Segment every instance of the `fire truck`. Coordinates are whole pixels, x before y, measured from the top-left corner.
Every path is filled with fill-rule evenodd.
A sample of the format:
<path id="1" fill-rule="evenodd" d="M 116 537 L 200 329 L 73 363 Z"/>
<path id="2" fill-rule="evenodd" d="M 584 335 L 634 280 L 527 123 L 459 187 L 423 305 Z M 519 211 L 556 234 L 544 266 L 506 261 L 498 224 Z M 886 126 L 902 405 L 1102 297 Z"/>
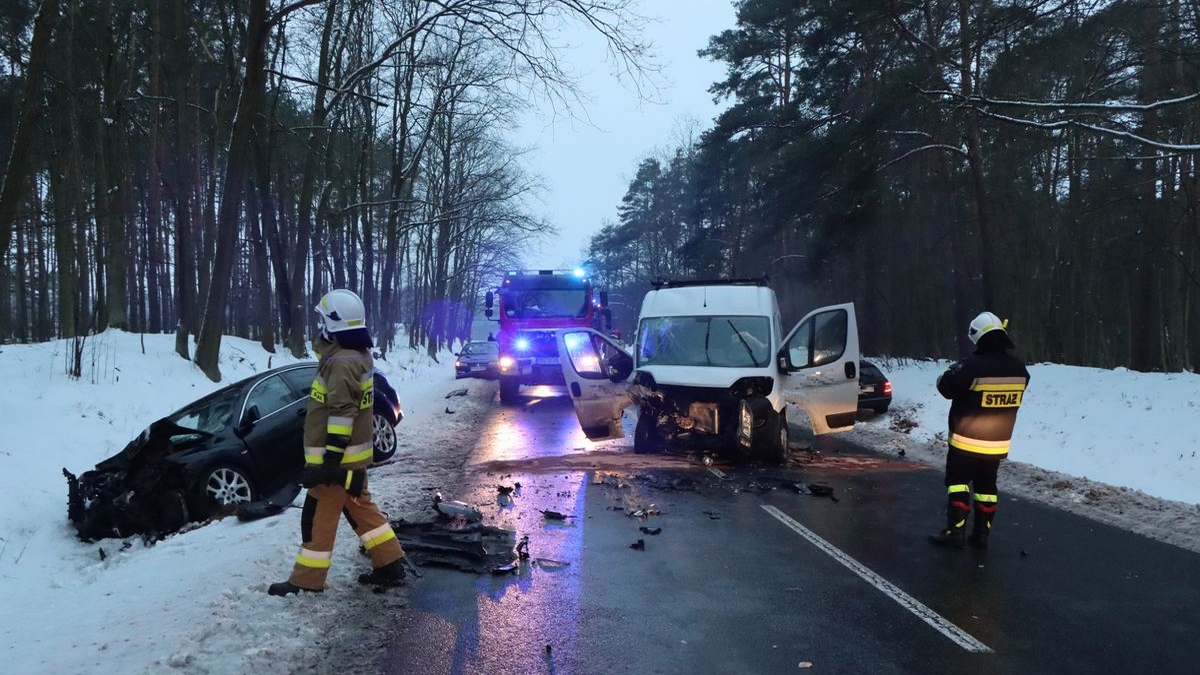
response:
<path id="1" fill-rule="evenodd" d="M 499 288 L 485 295 L 485 317 L 499 321 L 496 337 L 499 347 L 499 386 L 501 404 L 516 403 L 521 385 L 563 385 L 564 381 L 555 334 L 556 329 L 586 327 L 607 331 L 611 325 L 611 311 L 607 306 L 607 293 L 594 287 L 583 270 L 514 270 L 506 273 Z"/>

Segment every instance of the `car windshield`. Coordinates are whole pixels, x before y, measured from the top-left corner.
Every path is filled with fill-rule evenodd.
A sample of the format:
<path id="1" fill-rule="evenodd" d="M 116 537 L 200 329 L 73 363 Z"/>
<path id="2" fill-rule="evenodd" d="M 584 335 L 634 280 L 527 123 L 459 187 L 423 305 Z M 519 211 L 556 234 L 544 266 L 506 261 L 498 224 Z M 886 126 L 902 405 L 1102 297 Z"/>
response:
<path id="1" fill-rule="evenodd" d="M 660 317 L 644 319 L 640 325 L 637 341 L 638 366 L 659 365 L 676 365 L 722 367 L 764 367 L 770 363 L 770 323 L 767 316 L 684 316 L 680 317 Z"/>
<path id="2" fill-rule="evenodd" d="M 464 346 L 461 353 L 464 355 L 483 355 L 498 354 L 499 350 L 498 343 L 492 342 L 470 342 Z"/>
<path id="3" fill-rule="evenodd" d="M 207 433 L 216 433 L 230 425 L 235 406 L 239 399 L 242 389 L 235 388 L 206 398 L 166 418 L 171 422 L 180 427 Z"/>

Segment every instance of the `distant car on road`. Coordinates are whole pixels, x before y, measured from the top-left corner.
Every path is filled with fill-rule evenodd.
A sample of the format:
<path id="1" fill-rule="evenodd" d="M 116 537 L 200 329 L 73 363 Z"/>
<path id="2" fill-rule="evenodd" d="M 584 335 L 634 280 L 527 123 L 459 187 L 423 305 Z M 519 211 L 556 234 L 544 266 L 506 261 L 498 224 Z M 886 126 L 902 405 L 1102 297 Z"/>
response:
<path id="1" fill-rule="evenodd" d="M 871 410 L 877 414 L 886 413 L 890 406 L 892 399 L 892 383 L 874 363 L 861 359 L 859 377 L 859 392 L 858 405 L 860 410 Z"/>
<path id="2" fill-rule="evenodd" d="M 161 535 L 176 531 L 188 522 L 204 520 L 224 506 L 266 498 L 294 482 L 304 464 L 303 431 L 308 396 L 317 371 L 317 363 L 301 363 L 269 370 L 223 388 L 155 422 L 119 452 L 78 477 L 63 469 L 69 485 L 68 515 L 82 540 L 147 533 Z M 374 458 L 377 463 L 390 458 L 398 447 L 394 427 L 403 417 L 397 395 L 382 373 L 374 371 Z"/>
<path id="3" fill-rule="evenodd" d="M 492 341 L 472 341 L 465 344 L 462 349 L 456 356 L 455 366 L 456 372 L 456 379 L 467 377 L 477 377 L 489 379 L 496 379 L 499 375 L 499 343 Z"/>

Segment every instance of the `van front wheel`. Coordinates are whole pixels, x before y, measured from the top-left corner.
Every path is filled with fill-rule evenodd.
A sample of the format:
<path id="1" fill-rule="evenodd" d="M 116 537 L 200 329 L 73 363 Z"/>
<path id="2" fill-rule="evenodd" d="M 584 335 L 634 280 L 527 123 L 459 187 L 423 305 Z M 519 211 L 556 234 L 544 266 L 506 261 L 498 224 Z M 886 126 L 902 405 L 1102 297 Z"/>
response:
<path id="1" fill-rule="evenodd" d="M 785 410 L 781 410 L 778 414 L 770 415 L 761 431 L 761 442 L 758 449 L 759 454 L 764 460 L 778 464 L 782 464 L 787 461 L 789 445 L 789 433 Z"/>

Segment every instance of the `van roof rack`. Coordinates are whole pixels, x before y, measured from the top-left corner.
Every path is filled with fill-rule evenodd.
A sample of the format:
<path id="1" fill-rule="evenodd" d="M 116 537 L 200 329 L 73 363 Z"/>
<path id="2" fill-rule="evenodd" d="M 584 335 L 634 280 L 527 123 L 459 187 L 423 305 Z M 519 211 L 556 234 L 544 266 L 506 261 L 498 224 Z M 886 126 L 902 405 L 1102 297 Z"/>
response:
<path id="1" fill-rule="evenodd" d="M 696 286 L 750 285 L 759 286 L 769 286 L 769 276 L 765 274 L 760 277 L 750 278 L 710 279 L 696 279 L 670 280 L 663 278 L 654 279 L 650 282 L 654 290 L 659 290 L 663 288 L 674 288 Z"/>

